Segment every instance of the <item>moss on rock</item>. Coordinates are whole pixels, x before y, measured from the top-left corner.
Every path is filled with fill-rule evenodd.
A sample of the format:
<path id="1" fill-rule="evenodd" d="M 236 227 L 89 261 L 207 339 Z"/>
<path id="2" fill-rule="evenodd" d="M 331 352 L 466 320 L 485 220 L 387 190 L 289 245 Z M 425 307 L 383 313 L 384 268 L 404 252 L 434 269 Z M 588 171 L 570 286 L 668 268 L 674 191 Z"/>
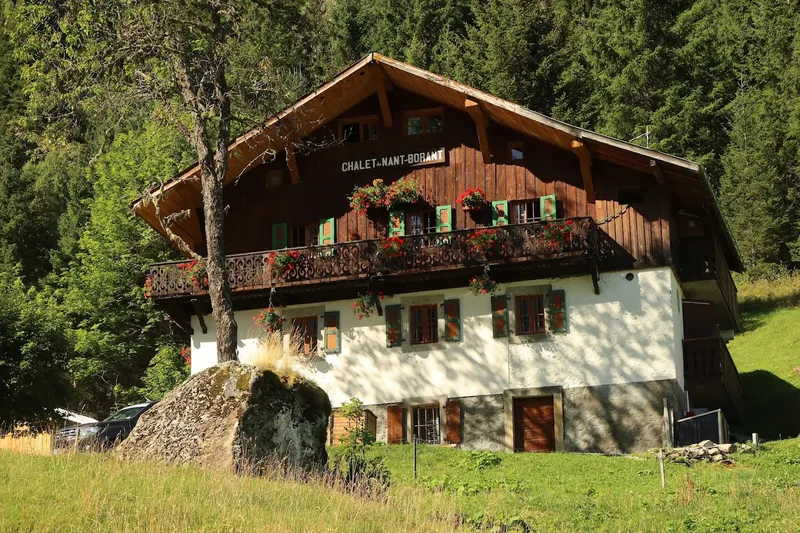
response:
<path id="1" fill-rule="evenodd" d="M 133 432 L 114 452 L 121 458 L 154 460 L 180 464 L 196 464 L 225 469 L 258 468 L 277 461 L 283 466 L 306 470 L 323 468 L 327 461 L 325 446 L 331 406 L 326 393 L 314 383 L 304 378 L 283 376 L 236 362 L 230 362 L 215 366 L 193 376 L 143 415 Z"/>

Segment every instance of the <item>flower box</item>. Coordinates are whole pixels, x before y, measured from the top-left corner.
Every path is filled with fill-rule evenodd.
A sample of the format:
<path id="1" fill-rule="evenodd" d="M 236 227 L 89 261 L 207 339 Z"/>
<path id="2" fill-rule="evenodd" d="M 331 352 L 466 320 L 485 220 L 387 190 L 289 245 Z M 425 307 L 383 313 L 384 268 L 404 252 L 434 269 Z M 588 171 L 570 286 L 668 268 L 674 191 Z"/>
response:
<path id="1" fill-rule="evenodd" d="M 506 232 L 496 229 L 478 229 L 471 233 L 466 241 L 469 251 L 474 255 L 482 255 L 488 257 L 493 257 L 508 251 L 508 238 Z"/>
<path id="2" fill-rule="evenodd" d="M 182 271 L 186 279 L 198 290 L 204 290 L 208 289 L 209 281 L 206 267 L 204 262 L 195 260 L 190 262 L 182 263 L 178 264 L 178 268 Z"/>
<path id="3" fill-rule="evenodd" d="M 277 252 L 272 252 L 269 254 L 268 261 L 271 267 L 272 277 L 273 279 L 282 277 L 286 274 L 294 271 L 303 261 L 303 259 L 299 251 L 293 251 Z"/>
<path id="4" fill-rule="evenodd" d="M 558 253 L 563 252 L 564 248 L 572 244 L 574 224 L 574 220 L 568 220 L 563 222 L 549 222 L 543 226 L 542 234 L 542 238 L 546 246 L 554 253 Z"/>
<path id="5" fill-rule="evenodd" d="M 387 237 L 384 241 L 378 244 L 377 257 L 383 261 L 392 262 L 404 259 L 410 251 L 410 246 L 403 237 L 395 237 Z"/>
<path id="6" fill-rule="evenodd" d="M 394 209 L 400 206 L 416 203 L 420 197 L 418 180 L 411 178 L 401 178 L 389 185 L 385 184 L 382 179 L 376 179 L 371 184 L 355 188 L 348 198 L 351 208 L 360 214 L 372 214 L 369 212 L 381 208 L 389 208 Z"/>
<path id="7" fill-rule="evenodd" d="M 480 188 L 470 188 L 465 191 L 457 198 L 457 202 L 462 205 L 462 210 L 468 212 L 475 212 L 480 211 L 486 208 L 488 204 L 485 194 Z"/>

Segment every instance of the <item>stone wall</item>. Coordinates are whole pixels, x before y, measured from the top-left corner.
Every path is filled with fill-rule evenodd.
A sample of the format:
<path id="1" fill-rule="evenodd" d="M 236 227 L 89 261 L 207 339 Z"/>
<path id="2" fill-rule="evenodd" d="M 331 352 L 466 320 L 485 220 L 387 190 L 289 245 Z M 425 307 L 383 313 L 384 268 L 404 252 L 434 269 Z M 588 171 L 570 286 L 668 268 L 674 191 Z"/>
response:
<path id="1" fill-rule="evenodd" d="M 683 404 L 683 394 L 675 379 L 625 384 L 563 389 L 564 412 L 565 451 L 613 453 L 626 453 L 660 446 L 662 441 L 663 398 L 667 398 L 669 406 L 679 414 Z"/>
<path id="2" fill-rule="evenodd" d="M 460 398 L 462 411 L 462 429 L 463 441 L 461 448 L 469 450 L 479 450 L 504 451 L 504 421 L 503 394 L 495 395 L 477 396 Z"/>

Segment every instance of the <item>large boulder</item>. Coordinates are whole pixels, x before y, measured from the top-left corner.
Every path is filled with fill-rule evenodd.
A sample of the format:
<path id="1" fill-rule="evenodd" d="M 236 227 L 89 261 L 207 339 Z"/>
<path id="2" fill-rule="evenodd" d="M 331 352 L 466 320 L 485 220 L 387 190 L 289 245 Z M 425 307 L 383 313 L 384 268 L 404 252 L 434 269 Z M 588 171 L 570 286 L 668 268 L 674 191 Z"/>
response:
<path id="1" fill-rule="evenodd" d="M 315 470 L 324 467 L 327 461 L 325 445 L 331 405 L 327 394 L 314 383 L 298 376 L 283 376 L 236 362 L 228 362 L 210 368 L 191 377 L 143 415 L 129 437 L 116 448 L 115 454 L 124 459 L 153 460 L 175 464 L 192 464 L 237 471 L 256 471 L 278 465 L 294 469 Z"/>

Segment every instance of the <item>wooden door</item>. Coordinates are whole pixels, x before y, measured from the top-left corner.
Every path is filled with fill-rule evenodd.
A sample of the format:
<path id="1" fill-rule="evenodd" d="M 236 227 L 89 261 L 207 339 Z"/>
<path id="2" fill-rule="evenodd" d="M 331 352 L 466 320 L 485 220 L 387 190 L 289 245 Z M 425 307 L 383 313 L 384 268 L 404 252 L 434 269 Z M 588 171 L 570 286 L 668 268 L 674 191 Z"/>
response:
<path id="1" fill-rule="evenodd" d="M 513 402 L 514 430 L 514 451 L 519 452 L 542 452 L 555 450 L 555 431 L 553 397 L 544 397 L 515 398 Z"/>

